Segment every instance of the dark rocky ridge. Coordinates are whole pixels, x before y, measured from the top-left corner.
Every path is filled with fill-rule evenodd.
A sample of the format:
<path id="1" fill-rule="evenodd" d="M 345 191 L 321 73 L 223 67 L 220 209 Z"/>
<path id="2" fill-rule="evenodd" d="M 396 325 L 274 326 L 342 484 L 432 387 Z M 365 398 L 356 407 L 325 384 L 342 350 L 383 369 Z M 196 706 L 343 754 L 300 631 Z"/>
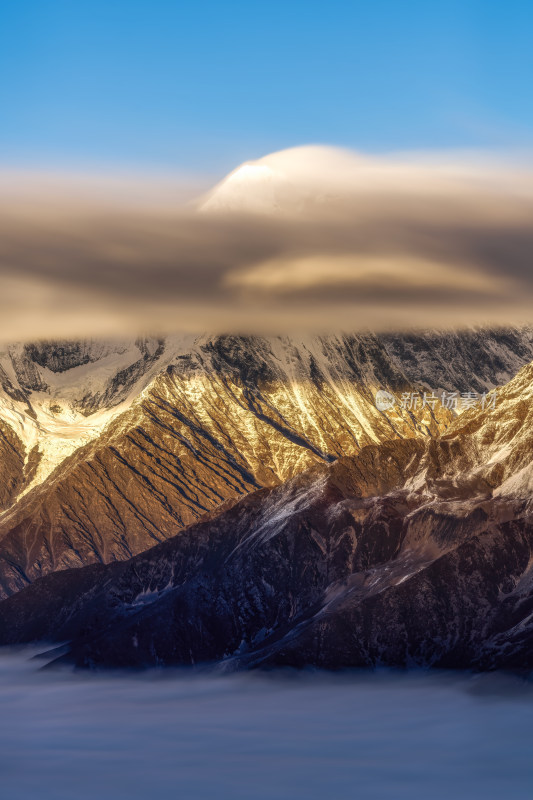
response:
<path id="1" fill-rule="evenodd" d="M 501 329 L 497 331 L 488 331 L 484 329 L 449 332 L 445 334 L 433 332 L 396 335 L 384 334 L 379 337 L 391 358 L 400 363 L 412 381 L 426 384 L 428 388 L 462 392 L 475 391 L 481 393 L 489 387 L 506 384 L 521 367 L 533 360 L 531 349 L 531 328 L 523 329 Z"/>
<path id="2" fill-rule="evenodd" d="M 533 521 L 522 506 L 502 500 L 475 498 L 467 508 L 463 501 L 435 498 L 429 508 L 427 498 L 398 488 L 416 463 L 424 444 L 413 440 L 365 448 L 359 456 L 316 468 L 277 488 L 260 490 L 129 561 L 60 572 L 45 577 L 0 604 L 0 643 L 40 640 L 71 642 L 65 659 L 82 666 L 141 666 L 219 661 L 230 669 L 264 665 L 313 665 L 330 668 L 384 664 L 399 666 L 424 665 L 455 667 L 533 667 L 533 628 L 528 624 L 533 604 L 530 570 L 533 547 Z"/>

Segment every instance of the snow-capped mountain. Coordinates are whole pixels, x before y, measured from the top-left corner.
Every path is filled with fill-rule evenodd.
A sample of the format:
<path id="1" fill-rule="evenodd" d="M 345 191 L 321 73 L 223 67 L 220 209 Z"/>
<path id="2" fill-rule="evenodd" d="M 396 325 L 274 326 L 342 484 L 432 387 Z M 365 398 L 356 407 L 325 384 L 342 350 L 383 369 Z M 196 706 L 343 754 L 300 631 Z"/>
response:
<path id="1" fill-rule="evenodd" d="M 533 523 L 529 481 L 510 482 L 510 477 L 531 469 L 530 397 L 533 367 L 529 364 L 502 390 L 499 407 L 465 412 L 438 438 L 399 438 L 365 447 L 356 455 L 317 465 L 276 487 L 251 492 L 239 502 L 222 507 L 174 537 L 125 562 L 57 572 L 38 581 L 1 603 L 0 643 L 12 643 L 42 639 L 70 643 L 56 655 L 81 666 L 136 666 L 214 662 L 226 669 L 268 665 L 315 666 L 333 668 L 380 665 L 532 669 Z"/>
<path id="2" fill-rule="evenodd" d="M 40 483 L 66 458 L 81 446 L 97 438 L 110 421 L 125 410 L 163 366 L 165 346 L 162 339 L 145 338 L 134 341 L 84 341 L 46 342 L 10 345 L 0 350 L 0 419 L 19 441 L 18 450 L 23 459 L 23 468 L 18 487 L 23 492 Z"/>
<path id="3" fill-rule="evenodd" d="M 118 341 L 53 341 L 5 345 L 0 355 L 0 645 L 42 639 L 68 643 L 65 657 L 81 665 L 185 664 L 211 660 L 228 668 L 281 664 L 335 667 L 377 664 L 531 668 L 533 592 L 532 458 L 533 327 L 391 334 L 336 334 L 317 336 L 148 336 Z M 363 192 L 350 214 L 366 209 L 365 191 L 405 189 L 405 169 L 389 164 L 384 177 L 380 163 L 326 148 L 297 148 L 241 165 L 196 205 L 201 220 L 217 228 L 226 214 L 236 222 L 276 229 L 286 217 L 307 232 L 314 217 L 334 221 L 355 185 Z M 287 282 L 287 263 L 266 261 L 225 276 L 245 293 Z M 310 259 L 292 260 L 292 292 L 309 270 L 326 268 Z M 325 261 L 342 285 L 351 266 L 342 253 Z M 374 261 L 370 270 L 380 283 L 390 281 L 390 264 Z M 461 271 L 461 288 L 478 288 L 487 281 Z M 408 172 L 421 185 L 428 177 L 423 169 Z M 450 270 L 436 278 L 449 287 Z"/>
<path id="4" fill-rule="evenodd" d="M 353 153 L 324 146 L 304 146 L 276 152 L 262 158 L 242 164 L 227 176 L 200 200 L 198 207 L 201 212 L 223 213 L 240 212 L 259 214 L 298 214 L 320 201 L 325 199 L 321 180 L 326 176 L 329 190 L 341 196 L 345 189 L 348 173 L 351 180 L 360 180 L 364 162 Z"/>
<path id="5" fill-rule="evenodd" d="M 312 467 L 358 453 L 363 447 L 395 439 L 436 437 L 445 433 L 457 412 L 436 406 L 401 408 L 401 392 L 483 392 L 510 379 L 533 355 L 533 335 L 530 329 L 437 334 L 290 338 L 201 337 L 140 340 L 136 342 L 58 342 L 7 348 L 2 356 L 3 382 L 0 444 L 4 474 L 0 528 L 0 583 L 6 595 L 50 571 L 129 558 L 197 521 L 201 516 L 258 488 L 275 486 Z M 387 412 L 377 409 L 374 395 L 379 388 L 393 392 L 399 401 Z"/>

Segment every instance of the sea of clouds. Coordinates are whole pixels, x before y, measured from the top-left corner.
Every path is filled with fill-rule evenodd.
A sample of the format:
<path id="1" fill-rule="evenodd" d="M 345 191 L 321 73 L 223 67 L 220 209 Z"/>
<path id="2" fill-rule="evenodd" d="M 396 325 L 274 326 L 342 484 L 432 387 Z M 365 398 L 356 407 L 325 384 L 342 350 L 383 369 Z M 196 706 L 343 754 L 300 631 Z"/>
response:
<path id="1" fill-rule="evenodd" d="M 136 800 L 185 798 L 189 800 L 345 800 L 416 800 L 530 798 L 533 775 L 531 736 L 533 721 L 533 686 L 512 676 L 386 671 L 331 674 L 319 673 L 277 672 L 220 675 L 205 671 L 151 671 L 144 673 L 77 673 L 68 669 L 42 670 L 43 661 L 33 659 L 35 649 L 0 652 L 0 784 L 2 796 L 11 800 Z"/>

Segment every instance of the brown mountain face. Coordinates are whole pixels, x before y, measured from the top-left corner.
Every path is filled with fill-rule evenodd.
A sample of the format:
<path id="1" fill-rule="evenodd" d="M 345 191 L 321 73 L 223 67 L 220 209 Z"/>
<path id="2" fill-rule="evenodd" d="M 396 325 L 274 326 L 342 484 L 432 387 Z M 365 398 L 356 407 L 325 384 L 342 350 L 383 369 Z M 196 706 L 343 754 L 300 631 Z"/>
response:
<path id="1" fill-rule="evenodd" d="M 480 467 L 484 452 L 475 435 L 461 462 L 445 457 L 446 435 L 455 413 L 440 407 L 376 409 L 374 391 L 384 387 L 399 397 L 403 391 L 482 391 L 511 376 L 533 353 L 531 330 L 391 337 L 357 336 L 315 338 L 303 341 L 276 338 L 204 337 L 193 344 L 144 340 L 136 345 L 90 343 L 42 346 L 15 350 L 14 371 L 22 388 L 9 385 L 11 403 L 24 403 L 41 427 L 23 450 L 13 428 L 6 423 L 6 443 L 12 437 L 16 447 L 6 445 L 4 493 L 6 509 L 0 519 L 0 582 L 3 594 L 10 594 L 50 571 L 128 558 L 173 535 L 217 507 L 263 487 L 275 487 L 315 465 L 325 465 L 374 444 L 399 439 L 444 439 L 416 453 L 428 469 L 412 475 L 411 481 L 439 482 L 455 495 L 458 480 L 490 482 L 491 474 L 469 472 Z M 406 478 L 413 469 L 406 464 L 401 466 Z M 72 447 L 67 438 L 73 431 L 76 437 Z M 42 464 L 56 464 L 48 473 Z M 99 424 L 87 433 L 95 418 Z"/>
<path id="2" fill-rule="evenodd" d="M 238 502 L 229 502 L 170 539 L 128 560 L 55 572 L 0 603 L 0 643 L 15 643 L 43 639 L 70 643 L 63 657 L 80 665 L 135 666 L 215 662 L 227 668 L 276 665 L 339 667 L 387 665 L 533 669 L 533 522 L 530 497 L 531 428 L 530 404 L 533 381 L 533 365 L 527 365 L 498 395 L 494 408 L 468 410 L 439 437 L 405 437 L 365 446 L 355 455 L 322 462 L 279 485 L 250 492 Z"/>
<path id="3" fill-rule="evenodd" d="M 82 666 L 139 666 L 212 662 L 229 669 L 267 665 L 339 667 L 386 665 L 532 669 L 533 665 L 533 581 L 533 523 L 527 502 L 475 490 L 466 498 L 463 483 L 452 498 L 450 485 L 419 480 L 428 470 L 428 457 L 442 468 L 454 459 L 450 441 L 398 440 L 365 447 L 358 455 L 315 467 L 277 487 L 258 490 L 129 561 L 55 572 L 0 603 L 0 643 L 40 640 L 70 642 L 62 658 Z M 480 421 L 479 430 L 493 423 L 489 412 Z"/>
<path id="4" fill-rule="evenodd" d="M 24 451 L 22 442 L 8 424 L 0 420 L 0 462 L 2 465 L 2 479 L 0 483 L 0 511 L 12 505 L 13 502 L 20 492 L 24 483 Z"/>

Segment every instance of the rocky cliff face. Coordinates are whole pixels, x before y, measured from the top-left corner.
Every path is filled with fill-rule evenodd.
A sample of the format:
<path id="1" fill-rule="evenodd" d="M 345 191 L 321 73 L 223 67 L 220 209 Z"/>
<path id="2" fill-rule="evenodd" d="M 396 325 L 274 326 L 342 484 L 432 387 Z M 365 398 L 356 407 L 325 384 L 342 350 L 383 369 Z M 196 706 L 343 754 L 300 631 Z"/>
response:
<path id="1" fill-rule="evenodd" d="M 531 433 L 529 414 L 533 367 L 527 366 L 502 390 L 495 408 L 473 409 L 456 419 L 440 437 L 404 437 L 364 446 L 357 454 L 318 464 L 278 485 L 253 491 L 237 502 L 228 502 L 182 532 L 127 561 L 56 572 L 15 594 L 0 605 L 0 643 L 42 639 L 71 642 L 64 657 L 80 665 L 134 666 L 215 662 L 228 669 L 271 664 L 301 666 L 310 664 L 331 668 L 379 665 L 533 669 L 533 526 L 530 485 Z"/>
<path id="2" fill-rule="evenodd" d="M 12 504 L 20 492 L 24 483 L 24 453 L 23 444 L 8 424 L 0 420 L 0 462 L 2 466 L 2 479 L 0 483 L 0 511 Z"/>
<path id="3" fill-rule="evenodd" d="M 533 336 L 530 329 L 407 336 L 335 336 L 296 340 L 284 338 L 201 337 L 196 340 L 140 340 L 135 343 L 54 343 L 10 348 L 4 356 L 4 417 L 7 434 L 15 444 L 3 462 L 6 476 L 0 530 L 0 591 L 7 595 L 50 571 L 128 558 L 169 537 L 222 504 L 263 487 L 273 487 L 312 467 L 360 452 L 365 446 L 400 438 L 424 439 L 445 434 L 456 414 L 440 407 L 376 409 L 374 397 L 377 388 L 387 389 L 399 397 L 403 391 L 434 390 L 483 391 L 512 376 L 524 361 L 533 358 Z"/>

